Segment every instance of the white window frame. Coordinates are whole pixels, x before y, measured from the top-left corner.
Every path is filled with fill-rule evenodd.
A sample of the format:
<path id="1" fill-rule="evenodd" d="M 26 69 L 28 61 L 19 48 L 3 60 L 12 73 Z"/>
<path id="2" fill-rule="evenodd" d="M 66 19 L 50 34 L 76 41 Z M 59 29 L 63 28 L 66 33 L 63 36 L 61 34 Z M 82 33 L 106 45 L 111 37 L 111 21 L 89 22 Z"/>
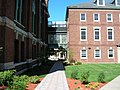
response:
<path id="1" fill-rule="evenodd" d="M 87 41 L 87 27 L 80 27 L 80 41 Z M 85 29 L 86 35 L 86 39 L 82 39 L 81 36 L 82 36 L 81 33 L 81 29 Z"/>
<path id="2" fill-rule="evenodd" d="M 98 0 L 97 1 L 97 5 L 99 6 L 105 6 L 105 0 L 101 0 L 104 2 L 102 3 L 104 4 L 100 5 L 100 1 Z"/>
<path id="3" fill-rule="evenodd" d="M 94 13 L 93 16 L 93 21 L 95 22 L 99 22 L 100 20 L 100 14 L 98 13 Z M 98 14 L 98 20 L 95 20 L 95 14 Z"/>
<path id="4" fill-rule="evenodd" d="M 97 59 L 101 59 L 101 50 L 98 48 L 94 50 L 94 58 Z M 99 53 L 100 57 L 96 57 L 96 50 L 99 50 Z"/>
<path id="5" fill-rule="evenodd" d="M 85 49 L 81 49 L 80 52 L 80 58 L 83 59 L 87 59 L 87 50 Z M 82 50 L 86 50 L 86 57 L 82 57 Z"/>
<path id="6" fill-rule="evenodd" d="M 101 41 L 101 28 L 99 27 L 94 27 L 94 41 Z M 95 39 L 95 29 L 99 29 L 99 39 Z"/>
<path id="7" fill-rule="evenodd" d="M 106 17 L 107 22 L 113 22 L 113 17 L 112 13 L 108 13 L 107 12 Z M 108 20 L 108 14 L 111 14 L 111 20 Z"/>
<path id="8" fill-rule="evenodd" d="M 120 13 L 119 15 L 119 23 L 120 21 Z"/>
<path id="9" fill-rule="evenodd" d="M 107 41 L 114 41 L 114 28 L 112 27 L 107 27 Z M 108 29 L 112 29 L 112 39 L 109 39 L 108 36 Z"/>
<path id="10" fill-rule="evenodd" d="M 80 13 L 80 20 L 81 22 L 85 22 L 86 20 L 86 13 Z M 85 14 L 85 20 L 82 20 L 81 18 L 81 14 Z"/>
<path id="11" fill-rule="evenodd" d="M 114 49 L 112 47 L 108 49 L 108 59 L 113 59 L 114 57 Z M 113 50 L 113 57 L 109 57 L 109 53 L 110 55 L 109 50 Z"/>
<path id="12" fill-rule="evenodd" d="M 118 3 L 118 0 L 115 0 L 115 4 L 116 6 L 120 6 Z"/>

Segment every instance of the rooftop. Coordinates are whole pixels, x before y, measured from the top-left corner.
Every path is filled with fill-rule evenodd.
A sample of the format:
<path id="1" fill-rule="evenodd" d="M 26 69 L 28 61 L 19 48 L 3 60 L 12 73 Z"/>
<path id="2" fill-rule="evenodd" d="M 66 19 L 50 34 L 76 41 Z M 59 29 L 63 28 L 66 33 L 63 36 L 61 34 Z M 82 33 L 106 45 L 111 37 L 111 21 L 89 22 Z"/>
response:
<path id="1" fill-rule="evenodd" d="M 99 6 L 95 3 L 97 2 L 88 2 L 74 5 L 69 6 L 66 8 L 75 9 L 114 9 L 118 10 L 116 9 L 120 10 L 120 6 L 116 6 L 114 2 L 112 1 L 114 0 L 110 0 L 109 2 L 105 2 L 105 5 L 103 6 Z M 112 2 L 110 2 L 110 1 L 111 1 Z"/>

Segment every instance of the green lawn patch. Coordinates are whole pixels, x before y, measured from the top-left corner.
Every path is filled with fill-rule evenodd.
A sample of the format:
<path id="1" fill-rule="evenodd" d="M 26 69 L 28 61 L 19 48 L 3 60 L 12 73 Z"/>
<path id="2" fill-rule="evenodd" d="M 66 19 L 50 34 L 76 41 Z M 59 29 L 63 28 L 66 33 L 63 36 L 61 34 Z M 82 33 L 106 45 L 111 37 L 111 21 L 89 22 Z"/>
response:
<path id="1" fill-rule="evenodd" d="M 120 64 L 81 64 L 83 65 L 79 65 L 71 66 L 73 65 L 69 66 L 66 66 L 65 69 L 66 76 L 67 78 L 71 78 L 71 73 L 74 71 L 78 71 L 78 75 L 77 78 L 81 79 L 81 75 L 84 71 L 85 72 L 89 71 L 89 75 L 90 75 L 88 79 L 89 81 L 90 82 L 95 81 L 93 82 L 97 82 L 97 79 L 100 73 L 103 72 L 104 72 L 105 76 L 105 82 L 108 82 L 112 80 L 116 77 L 120 75 Z"/>

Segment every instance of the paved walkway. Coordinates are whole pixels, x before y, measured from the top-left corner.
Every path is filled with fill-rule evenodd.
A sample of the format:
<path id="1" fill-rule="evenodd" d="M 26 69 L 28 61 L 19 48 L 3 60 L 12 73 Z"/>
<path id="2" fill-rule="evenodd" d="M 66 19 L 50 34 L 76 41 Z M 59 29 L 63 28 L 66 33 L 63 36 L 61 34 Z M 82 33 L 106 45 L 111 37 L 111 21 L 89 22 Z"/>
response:
<path id="1" fill-rule="evenodd" d="M 49 73 L 42 81 L 35 89 L 36 90 L 69 90 L 66 78 L 64 68 L 62 61 L 57 61 L 53 66 L 50 71 Z"/>
<path id="2" fill-rule="evenodd" d="M 118 76 L 118 77 L 114 79 L 110 82 L 101 88 L 100 90 L 120 90 L 120 76 Z"/>

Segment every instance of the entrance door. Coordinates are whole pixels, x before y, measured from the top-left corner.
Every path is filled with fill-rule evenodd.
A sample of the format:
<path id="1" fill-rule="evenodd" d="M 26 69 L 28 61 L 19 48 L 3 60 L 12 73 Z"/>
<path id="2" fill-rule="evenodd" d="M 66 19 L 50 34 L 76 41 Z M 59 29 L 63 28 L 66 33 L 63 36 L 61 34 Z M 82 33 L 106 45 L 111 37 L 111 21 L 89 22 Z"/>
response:
<path id="1" fill-rule="evenodd" d="M 118 63 L 120 63 L 120 47 L 118 47 Z"/>

